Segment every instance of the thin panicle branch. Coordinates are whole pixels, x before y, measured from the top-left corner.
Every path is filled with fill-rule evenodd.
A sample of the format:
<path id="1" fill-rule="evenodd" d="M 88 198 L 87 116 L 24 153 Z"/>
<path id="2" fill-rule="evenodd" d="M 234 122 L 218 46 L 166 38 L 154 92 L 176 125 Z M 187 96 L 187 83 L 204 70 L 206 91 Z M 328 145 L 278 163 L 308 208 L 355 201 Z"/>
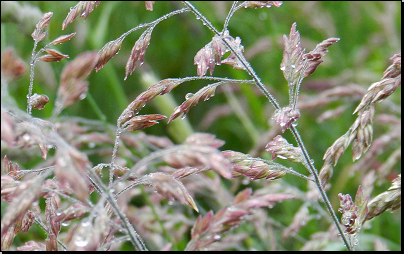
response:
<path id="1" fill-rule="evenodd" d="M 151 33 L 154 27 L 160 22 L 172 16 L 189 11 L 186 7 L 169 13 L 152 22 L 139 25 L 131 29 L 125 33 L 115 40 L 108 42 L 99 52 L 100 57 L 98 62 L 96 66 L 96 71 L 97 71 L 104 67 L 107 62 L 118 53 L 121 47 L 123 40 L 131 33 L 137 30 L 145 27 L 149 27 L 141 36 L 135 44 L 133 48 L 130 56 L 127 63 L 125 81 L 129 73 L 133 72 L 137 65 L 142 65 L 145 52 L 148 45 L 149 45 Z"/>
<path id="2" fill-rule="evenodd" d="M 233 46 L 229 44 L 211 23 L 190 3 L 187 1 L 182 2 L 197 16 L 197 18 L 202 20 L 207 27 L 222 39 L 222 40 L 226 45 L 232 52 L 241 63 L 246 70 L 249 74 L 254 80 L 259 88 L 261 90 L 271 103 L 276 109 L 280 108 L 279 104 L 269 91 L 266 88 L 259 78 L 255 73 L 248 62 L 247 62 L 243 56 L 239 54 Z"/>

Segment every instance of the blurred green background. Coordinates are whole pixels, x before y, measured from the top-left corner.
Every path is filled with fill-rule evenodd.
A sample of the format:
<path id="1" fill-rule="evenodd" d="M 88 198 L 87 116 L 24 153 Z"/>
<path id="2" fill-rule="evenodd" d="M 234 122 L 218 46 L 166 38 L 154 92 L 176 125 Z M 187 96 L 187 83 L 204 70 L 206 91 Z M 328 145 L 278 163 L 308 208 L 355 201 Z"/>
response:
<path id="1" fill-rule="evenodd" d="M 337 37 L 342 40 L 328 48 L 329 52 L 314 74 L 304 80 L 300 94 L 315 96 L 319 91 L 305 88 L 305 83 L 319 84 L 330 82 L 342 85 L 354 83 L 366 89 L 374 82 L 379 81 L 384 70 L 391 64 L 390 57 L 401 51 L 401 2 L 342 2 L 338 1 L 304 2 L 284 2 L 280 8 L 239 9 L 230 21 L 228 29 L 233 37 L 239 36 L 252 67 L 283 107 L 288 104 L 288 88 L 280 68 L 283 50 L 283 34 L 289 34 L 291 25 L 296 21 L 301 37 L 301 46 L 309 51 L 318 43 L 329 37 Z M 2 2 L 1 51 L 12 45 L 29 67 L 33 42 L 31 34 L 42 13 L 52 11 L 53 15 L 49 28 L 49 35 L 38 48 L 63 34 L 78 32 L 72 41 L 53 47 L 71 58 L 57 63 L 38 63 L 35 70 L 34 92 L 48 95 L 51 101 L 43 111 L 34 111 L 33 116 L 44 118 L 50 117 L 62 68 L 83 51 L 99 50 L 107 43 L 139 24 L 150 22 L 174 10 L 185 7 L 179 2 L 155 2 L 153 12 L 145 10 L 144 2 L 102 2 L 86 19 L 78 18 L 62 32 L 62 23 L 69 11 L 77 2 L 66 1 L 56 2 L 35 1 L 23 2 L 12 3 Z M 90 102 L 91 97 L 109 123 L 116 124 L 116 120 L 127 105 L 148 87 L 154 84 L 144 73 L 152 74 L 151 80 L 196 76 L 196 67 L 193 63 L 196 52 L 209 42 L 214 34 L 188 11 L 163 21 L 154 29 L 145 57 L 145 63 L 124 81 L 126 61 L 135 42 L 144 30 L 140 29 L 127 36 L 122 45 L 120 52 L 97 73 L 93 72 L 88 79 L 90 83 L 88 97 L 64 110 L 61 114 L 100 120 Z M 190 131 L 200 131 L 212 133 L 227 142 L 222 148 L 248 153 L 255 147 L 262 136 L 272 128 L 270 120 L 274 109 L 257 88 L 250 85 L 243 84 L 232 88 L 232 92 L 224 92 L 220 87 L 209 101 L 200 103 L 192 108 L 184 120 L 178 119 L 168 125 L 165 119 L 158 125 L 145 129 L 146 133 L 162 136 L 168 135 L 175 142 L 182 142 Z M 352 113 L 360 101 L 360 97 L 350 97 L 330 103 L 324 107 L 301 111 L 302 116 L 298 121 L 298 127 L 306 146 L 318 169 L 322 167 L 322 157 L 327 148 L 339 137 L 347 131 L 355 119 Z M 201 80 L 181 84 L 169 94 L 156 98 L 141 110 L 140 114 L 160 113 L 169 116 L 189 92 L 195 93 L 210 82 Z M 348 176 L 343 169 L 352 166 L 350 147 L 335 168 L 330 195 L 334 208 L 338 206 L 337 194 L 342 191 L 354 196 L 361 179 L 359 175 Z M 401 249 L 401 213 L 397 212 L 393 214 L 387 213 L 372 222 L 372 228 L 364 230 L 365 234 L 375 234 L 391 241 L 390 249 Z M 193 2 L 196 8 L 211 21 L 219 31 L 222 27 L 232 2 Z M 8 87 L 10 94 L 22 109 L 26 109 L 26 98 L 29 82 L 29 72 Z M 243 70 L 234 70 L 228 65 L 215 66 L 213 76 L 243 79 L 250 79 Z M 315 120 L 321 113 L 342 105 L 348 106 L 341 116 L 319 123 Z M 376 114 L 392 113 L 401 118 L 401 110 L 383 103 L 376 106 Z M 237 105 L 241 106 L 247 118 L 241 119 L 228 104 L 232 97 Z M 390 98 L 396 107 L 401 108 L 401 87 Z M 388 130 L 388 125 L 374 125 L 374 139 Z M 380 160 L 383 161 L 402 144 L 394 141 Z M 391 183 L 386 182 L 375 188 L 372 197 L 387 189 Z M 304 186 L 304 181 L 289 176 L 286 180 Z M 296 144 L 288 130 L 283 136 L 291 143 Z M 279 211 L 285 211 L 288 204 L 279 204 Z M 296 166 L 299 172 L 306 173 L 302 166 Z M 398 173 L 401 167 L 400 163 L 394 167 Z M 271 158 L 268 154 L 262 153 L 263 158 Z"/>

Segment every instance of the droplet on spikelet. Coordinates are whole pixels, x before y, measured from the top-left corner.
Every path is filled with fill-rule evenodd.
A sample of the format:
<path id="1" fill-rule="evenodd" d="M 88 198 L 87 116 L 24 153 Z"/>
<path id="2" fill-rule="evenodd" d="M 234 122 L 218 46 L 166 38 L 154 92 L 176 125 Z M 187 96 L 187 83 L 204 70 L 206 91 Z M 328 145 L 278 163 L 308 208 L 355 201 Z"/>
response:
<path id="1" fill-rule="evenodd" d="M 191 98 L 191 97 L 195 95 L 192 93 L 187 93 L 185 96 L 186 101 L 187 100 Z"/>

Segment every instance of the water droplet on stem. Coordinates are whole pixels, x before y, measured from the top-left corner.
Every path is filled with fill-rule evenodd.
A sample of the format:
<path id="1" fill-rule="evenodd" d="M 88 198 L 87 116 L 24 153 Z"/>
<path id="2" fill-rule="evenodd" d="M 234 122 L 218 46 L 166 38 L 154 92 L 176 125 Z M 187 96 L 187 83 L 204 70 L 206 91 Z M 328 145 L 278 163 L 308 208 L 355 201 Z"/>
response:
<path id="1" fill-rule="evenodd" d="M 191 98 L 191 97 L 195 95 L 192 93 L 187 93 L 185 96 L 186 101 L 187 100 Z"/>

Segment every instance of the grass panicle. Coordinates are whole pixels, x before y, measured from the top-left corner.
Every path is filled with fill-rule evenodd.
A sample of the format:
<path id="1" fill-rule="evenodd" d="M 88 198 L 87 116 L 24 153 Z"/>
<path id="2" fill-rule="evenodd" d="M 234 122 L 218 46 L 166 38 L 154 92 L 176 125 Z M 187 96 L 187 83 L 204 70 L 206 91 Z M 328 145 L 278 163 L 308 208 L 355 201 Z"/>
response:
<path id="1" fill-rule="evenodd" d="M 401 163 L 401 61 L 398 5 L 394 2 L 372 3 L 293 2 L 267 1 L 193 3 L 187 2 L 119 2 L 81 1 L 71 8 L 68 3 L 34 3 L 2 2 L 2 47 L 1 68 L 2 76 L 1 129 L 2 149 L 1 190 L 2 208 L 1 231 L 1 250 L 39 251 L 156 250 L 400 250 L 401 230 L 397 211 L 401 206 L 401 175 L 398 169 Z M 352 159 L 343 155 L 352 143 Z M 364 236 L 372 235 L 374 241 L 367 241 Z M 63 29 L 75 30 L 64 34 Z"/>

